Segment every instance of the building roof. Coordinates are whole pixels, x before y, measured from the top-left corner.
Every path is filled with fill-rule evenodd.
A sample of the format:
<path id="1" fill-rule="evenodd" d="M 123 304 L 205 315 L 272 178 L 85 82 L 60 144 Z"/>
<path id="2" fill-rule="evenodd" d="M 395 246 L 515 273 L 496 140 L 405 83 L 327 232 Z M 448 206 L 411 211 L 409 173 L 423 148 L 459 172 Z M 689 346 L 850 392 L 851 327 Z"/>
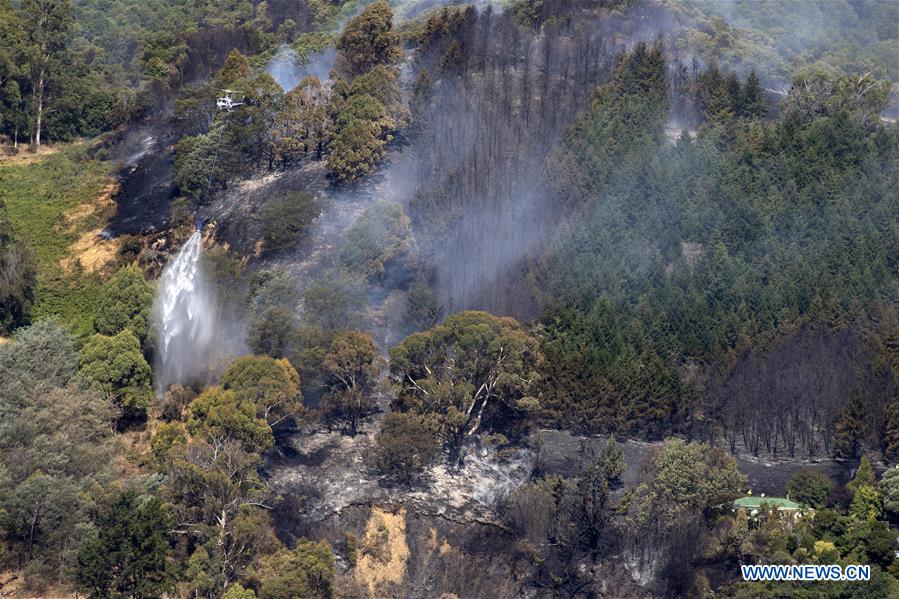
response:
<path id="1" fill-rule="evenodd" d="M 797 503 L 785 498 L 758 496 L 749 495 L 739 498 L 732 503 L 735 508 L 745 508 L 756 509 L 760 508 L 763 504 L 783 510 L 799 510 L 801 506 Z"/>

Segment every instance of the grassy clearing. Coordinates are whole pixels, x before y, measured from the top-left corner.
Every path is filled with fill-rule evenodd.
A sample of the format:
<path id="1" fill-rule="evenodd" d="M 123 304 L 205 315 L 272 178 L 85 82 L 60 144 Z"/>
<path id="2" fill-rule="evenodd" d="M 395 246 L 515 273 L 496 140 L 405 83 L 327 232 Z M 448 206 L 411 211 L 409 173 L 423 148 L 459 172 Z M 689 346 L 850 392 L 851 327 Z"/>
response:
<path id="1" fill-rule="evenodd" d="M 85 157 L 85 144 L 75 144 L 29 159 L 12 158 L 0 160 L 0 199 L 4 203 L 17 236 L 27 239 L 38 260 L 38 287 L 32 317 L 37 319 L 56 314 L 80 336 L 90 332 L 93 307 L 97 299 L 102 278 L 97 272 L 85 271 L 77 260 L 72 261 L 72 246 L 86 234 L 103 226 L 109 216 L 108 194 L 113 183 L 109 164 Z M 63 263 L 71 265 L 65 269 Z"/>

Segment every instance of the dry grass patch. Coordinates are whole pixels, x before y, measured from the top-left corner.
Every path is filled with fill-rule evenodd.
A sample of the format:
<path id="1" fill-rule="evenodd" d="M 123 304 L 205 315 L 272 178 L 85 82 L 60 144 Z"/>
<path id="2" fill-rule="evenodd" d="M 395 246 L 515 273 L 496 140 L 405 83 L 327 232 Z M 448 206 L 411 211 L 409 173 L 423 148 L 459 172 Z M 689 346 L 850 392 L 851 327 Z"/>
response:
<path id="1" fill-rule="evenodd" d="M 370 597 L 379 597 L 390 596 L 389 589 L 401 584 L 406 574 L 407 562 L 410 554 L 406 538 L 406 520 L 404 508 L 394 513 L 376 507 L 372 509 L 371 515 L 367 523 L 365 533 L 360 545 L 353 577 L 360 589 L 365 589 Z"/>
<path id="2" fill-rule="evenodd" d="M 99 235 L 103 230 L 102 226 L 84 232 L 72 243 L 66 256 L 61 258 L 59 264 L 66 272 L 71 273 L 75 270 L 76 264 L 80 263 L 81 267 L 90 272 L 100 273 L 105 271 L 107 266 L 111 265 L 122 242 L 121 238 L 105 239 Z M 115 213 L 115 203 L 112 198 L 118 187 L 117 182 L 109 182 L 94 200 L 80 204 L 64 214 L 65 229 L 70 232 L 82 231 L 86 222 L 99 220 L 104 223 Z"/>
<path id="3" fill-rule="evenodd" d="M 71 599 L 76 596 L 74 593 L 58 588 L 52 587 L 41 591 L 29 590 L 25 583 L 24 577 L 21 572 L 8 570 L 0 573 L 0 598 L 27 599 Z"/>
<path id="4" fill-rule="evenodd" d="M 80 263 L 81 267 L 87 271 L 97 273 L 102 273 L 114 262 L 118 250 L 122 242 L 121 237 L 109 240 L 105 239 L 100 236 L 102 229 L 95 229 L 80 236 L 70 248 L 71 252 L 69 256 L 60 259 L 60 265 L 66 272 L 71 273 L 76 270 L 76 264 Z"/>
<path id="5" fill-rule="evenodd" d="M 41 160 L 58 152 L 61 146 L 57 145 L 50 146 L 44 145 L 34 151 L 22 145 L 16 153 L 9 146 L 0 153 L 0 164 L 9 165 L 26 165 Z"/>

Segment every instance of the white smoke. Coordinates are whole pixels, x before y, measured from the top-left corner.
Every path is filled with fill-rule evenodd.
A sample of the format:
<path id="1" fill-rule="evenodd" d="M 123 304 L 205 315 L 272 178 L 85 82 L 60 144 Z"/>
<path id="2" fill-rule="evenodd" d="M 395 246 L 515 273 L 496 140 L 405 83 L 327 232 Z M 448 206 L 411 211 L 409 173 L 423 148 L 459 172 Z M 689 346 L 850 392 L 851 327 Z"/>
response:
<path id="1" fill-rule="evenodd" d="M 202 236 L 198 229 L 181 249 L 175 259 L 163 271 L 154 312 L 154 323 L 158 339 L 155 370 L 155 386 L 159 396 L 173 383 L 187 384 L 204 381 L 209 368 L 220 357 L 219 344 L 215 343 L 217 325 L 216 304 L 213 291 L 203 276 L 201 264 Z"/>
<path id="2" fill-rule="evenodd" d="M 490 5 L 493 8 L 495 13 L 501 12 L 506 6 L 505 2 L 494 0 L 402 0 L 398 2 L 392 2 L 397 20 L 402 21 L 413 19 L 432 9 L 443 6 L 469 5 L 479 9 L 483 9 Z"/>
<path id="3" fill-rule="evenodd" d="M 313 54 L 305 61 L 301 61 L 298 55 L 289 45 L 282 45 L 276 54 L 266 66 L 266 72 L 270 74 L 285 92 L 289 92 L 304 78 L 308 76 L 314 76 L 323 82 L 329 80 L 336 55 L 334 48 L 329 48 L 317 53 Z"/>

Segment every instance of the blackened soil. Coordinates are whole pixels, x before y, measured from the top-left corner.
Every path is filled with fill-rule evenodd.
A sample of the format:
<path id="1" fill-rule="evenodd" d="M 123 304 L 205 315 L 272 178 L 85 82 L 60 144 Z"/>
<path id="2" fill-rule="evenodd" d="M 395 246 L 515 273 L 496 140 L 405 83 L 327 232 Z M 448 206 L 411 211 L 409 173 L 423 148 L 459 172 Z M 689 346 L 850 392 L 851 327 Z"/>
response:
<path id="1" fill-rule="evenodd" d="M 116 151 L 123 165 L 118 174 L 120 187 L 114 199 L 117 205 L 117 209 L 106 230 L 110 236 L 133 235 L 163 231 L 169 227 L 170 209 L 176 190 L 173 178 L 173 156 L 170 136 L 167 131 L 155 130 L 149 127 L 136 129 L 127 137 Z"/>

